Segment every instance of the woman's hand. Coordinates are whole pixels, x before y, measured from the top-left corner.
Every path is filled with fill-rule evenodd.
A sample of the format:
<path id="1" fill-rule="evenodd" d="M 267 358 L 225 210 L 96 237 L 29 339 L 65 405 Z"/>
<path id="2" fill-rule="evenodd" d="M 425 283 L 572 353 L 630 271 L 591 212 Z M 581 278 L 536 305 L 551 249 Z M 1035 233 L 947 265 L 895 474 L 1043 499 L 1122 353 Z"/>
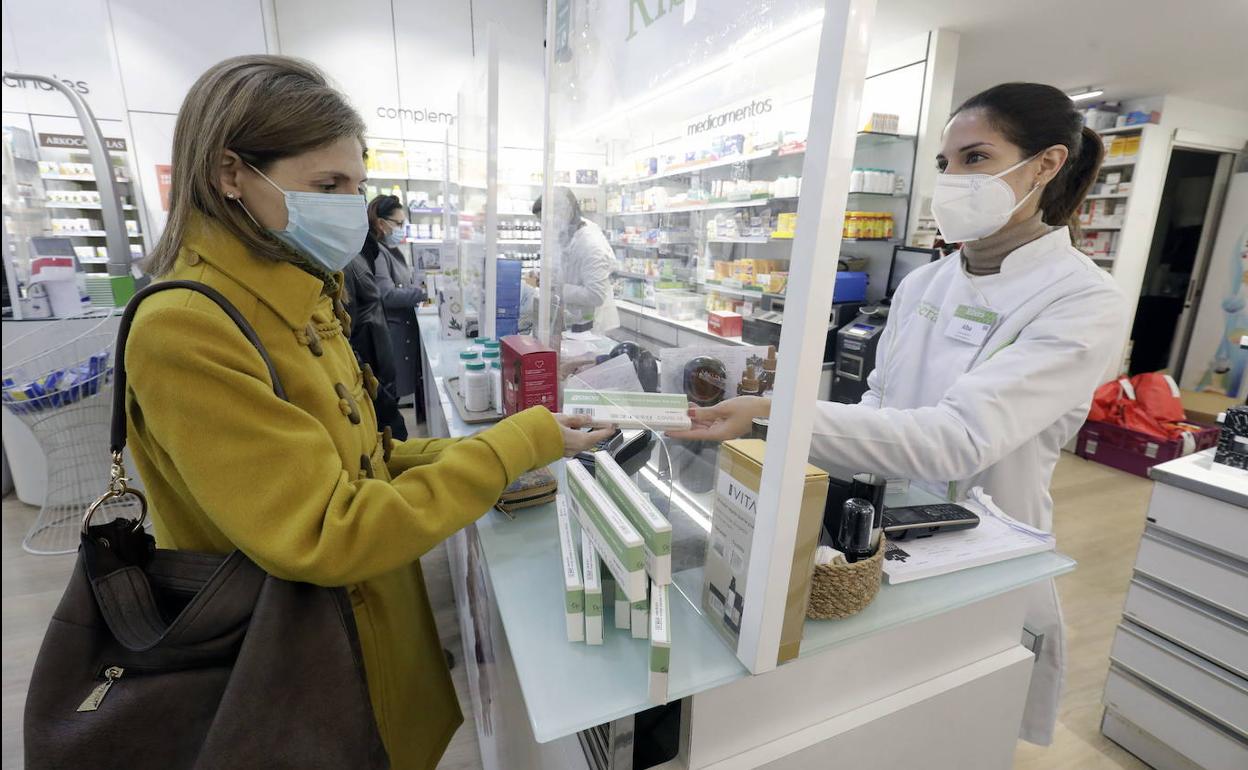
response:
<path id="1" fill-rule="evenodd" d="M 738 396 L 711 407 L 691 407 L 688 412 L 692 422 L 692 429 L 685 431 L 670 431 L 665 434 L 671 438 L 691 440 L 723 441 L 742 437 L 750 433 L 753 419 L 759 417 L 768 417 L 770 412 L 770 399 L 756 396 Z"/>
<path id="2" fill-rule="evenodd" d="M 554 414 L 555 418 L 560 424 L 564 442 L 564 456 L 570 458 L 581 452 L 589 450 L 612 435 L 615 431 L 615 427 L 607 427 L 585 432 L 577 429 L 592 425 L 589 417 L 585 415 L 576 415 Z"/>

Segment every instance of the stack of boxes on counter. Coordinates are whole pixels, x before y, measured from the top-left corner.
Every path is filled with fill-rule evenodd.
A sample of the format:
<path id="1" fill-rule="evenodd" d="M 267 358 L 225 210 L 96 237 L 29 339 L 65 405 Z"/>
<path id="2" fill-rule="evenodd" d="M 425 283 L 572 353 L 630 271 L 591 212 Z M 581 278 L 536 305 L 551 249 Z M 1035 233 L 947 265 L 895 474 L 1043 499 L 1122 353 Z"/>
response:
<path id="1" fill-rule="evenodd" d="M 627 630 L 633 639 L 649 639 L 649 693 L 652 701 L 659 705 L 668 701 L 668 676 L 672 638 L 668 594 L 672 578 L 671 556 L 672 534 L 671 524 L 652 504 L 607 451 L 594 454 L 594 475 L 575 459 L 566 462 L 565 490 L 558 495 L 557 508 L 568 642 L 602 645 L 605 634 L 604 609 L 611 604 L 615 630 Z"/>

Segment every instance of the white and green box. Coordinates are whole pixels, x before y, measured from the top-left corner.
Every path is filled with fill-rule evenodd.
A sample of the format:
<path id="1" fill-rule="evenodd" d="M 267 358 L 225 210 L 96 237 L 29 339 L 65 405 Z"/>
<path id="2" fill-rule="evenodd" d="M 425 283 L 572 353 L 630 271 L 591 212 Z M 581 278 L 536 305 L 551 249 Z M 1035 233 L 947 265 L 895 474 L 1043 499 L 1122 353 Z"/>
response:
<path id="1" fill-rule="evenodd" d="M 631 606 L 627 599 L 619 588 L 615 586 L 614 580 L 610 580 L 610 585 L 615 589 L 611 592 L 614 606 L 614 625 L 616 629 L 625 630 L 629 630 L 631 626 L 630 621 Z"/>
<path id="2" fill-rule="evenodd" d="M 559 494 L 557 498 L 557 515 L 564 586 L 565 616 L 567 627 L 567 637 L 569 642 L 580 642 L 584 640 L 584 587 L 580 562 L 576 544 L 578 538 L 573 535 L 571 517 L 566 496 Z"/>
<path id="3" fill-rule="evenodd" d="M 599 568 L 599 556 L 590 535 L 582 528 L 581 539 L 581 548 L 585 603 L 584 608 L 584 634 L 586 643 L 590 645 L 603 645 L 603 594 Z"/>
<path id="4" fill-rule="evenodd" d="M 659 705 L 667 703 L 668 693 L 671 644 L 670 609 L 668 591 L 668 586 L 651 583 L 650 626 L 649 696 L 652 702 Z"/>
<path id="5" fill-rule="evenodd" d="M 646 558 L 646 568 L 651 580 L 661 585 L 671 584 L 672 578 L 671 560 L 672 540 L 672 529 L 670 521 L 661 514 L 608 452 L 600 451 L 594 454 L 595 466 L 595 480 L 640 533 L 643 539 Z"/>
<path id="6" fill-rule="evenodd" d="M 566 389 L 563 395 L 563 411 L 568 414 L 589 416 L 596 425 L 615 425 L 621 428 L 641 428 L 655 430 L 688 430 L 691 426 L 688 399 L 684 394 Z"/>
<path id="7" fill-rule="evenodd" d="M 649 634 L 649 601 L 646 599 L 630 604 L 631 628 L 631 634 L 634 639 L 647 639 Z"/>
<path id="8" fill-rule="evenodd" d="M 615 579 L 617 586 L 631 603 L 645 597 L 647 583 L 644 542 L 641 535 L 576 459 L 566 461 L 565 479 L 571 505 L 582 527 L 592 538 L 602 559 Z"/>

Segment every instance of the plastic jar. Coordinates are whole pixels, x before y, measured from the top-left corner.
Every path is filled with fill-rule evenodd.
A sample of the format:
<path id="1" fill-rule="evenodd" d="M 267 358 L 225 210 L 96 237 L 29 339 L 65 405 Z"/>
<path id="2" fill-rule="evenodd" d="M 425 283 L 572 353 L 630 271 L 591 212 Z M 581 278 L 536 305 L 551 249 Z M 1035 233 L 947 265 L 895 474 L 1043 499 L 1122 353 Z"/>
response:
<path id="1" fill-rule="evenodd" d="M 858 238 L 858 229 L 857 212 L 853 211 L 846 211 L 844 220 L 843 237 L 851 239 Z"/>
<path id="2" fill-rule="evenodd" d="M 503 397 L 502 386 L 501 365 L 500 361 L 495 360 L 490 363 L 489 377 L 491 389 L 491 404 L 494 409 L 499 412 L 503 412 Z"/>
<path id="3" fill-rule="evenodd" d="M 489 411 L 491 402 L 491 391 L 489 375 L 485 371 L 485 364 L 479 361 L 471 361 L 466 364 L 466 373 L 462 381 L 464 403 L 467 410 L 474 412 Z"/>
<path id="4" fill-rule="evenodd" d="M 461 351 L 459 355 L 459 367 L 458 392 L 461 397 L 466 397 L 465 390 L 465 383 L 468 363 L 479 362 L 480 358 L 479 353 L 473 349 Z"/>
<path id="5" fill-rule="evenodd" d="M 885 233 L 884 238 L 894 238 L 894 220 L 892 214 L 887 214 L 884 219 Z"/>
<path id="6" fill-rule="evenodd" d="M 854 168 L 851 173 L 850 192 L 862 192 L 864 189 L 864 170 L 860 168 Z"/>

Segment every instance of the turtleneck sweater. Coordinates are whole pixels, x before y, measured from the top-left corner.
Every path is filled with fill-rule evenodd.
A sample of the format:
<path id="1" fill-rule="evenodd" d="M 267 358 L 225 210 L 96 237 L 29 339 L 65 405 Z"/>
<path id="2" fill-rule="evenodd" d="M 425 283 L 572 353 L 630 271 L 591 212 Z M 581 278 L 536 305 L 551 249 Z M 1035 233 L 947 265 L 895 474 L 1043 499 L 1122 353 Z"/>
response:
<path id="1" fill-rule="evenodd" d="M 1042 221 L 1041 212 L 1037 211 L 1032 217 L 1005 226 L 996 232 L 984 238 L 964 243 L 961 250 L 961 257 L 964 269 L 970 275 L 979 276 L 999 274 L 1004 259 L 1011 253 L 1020 247 L 1050 232 L 1054 229 Z"/>

